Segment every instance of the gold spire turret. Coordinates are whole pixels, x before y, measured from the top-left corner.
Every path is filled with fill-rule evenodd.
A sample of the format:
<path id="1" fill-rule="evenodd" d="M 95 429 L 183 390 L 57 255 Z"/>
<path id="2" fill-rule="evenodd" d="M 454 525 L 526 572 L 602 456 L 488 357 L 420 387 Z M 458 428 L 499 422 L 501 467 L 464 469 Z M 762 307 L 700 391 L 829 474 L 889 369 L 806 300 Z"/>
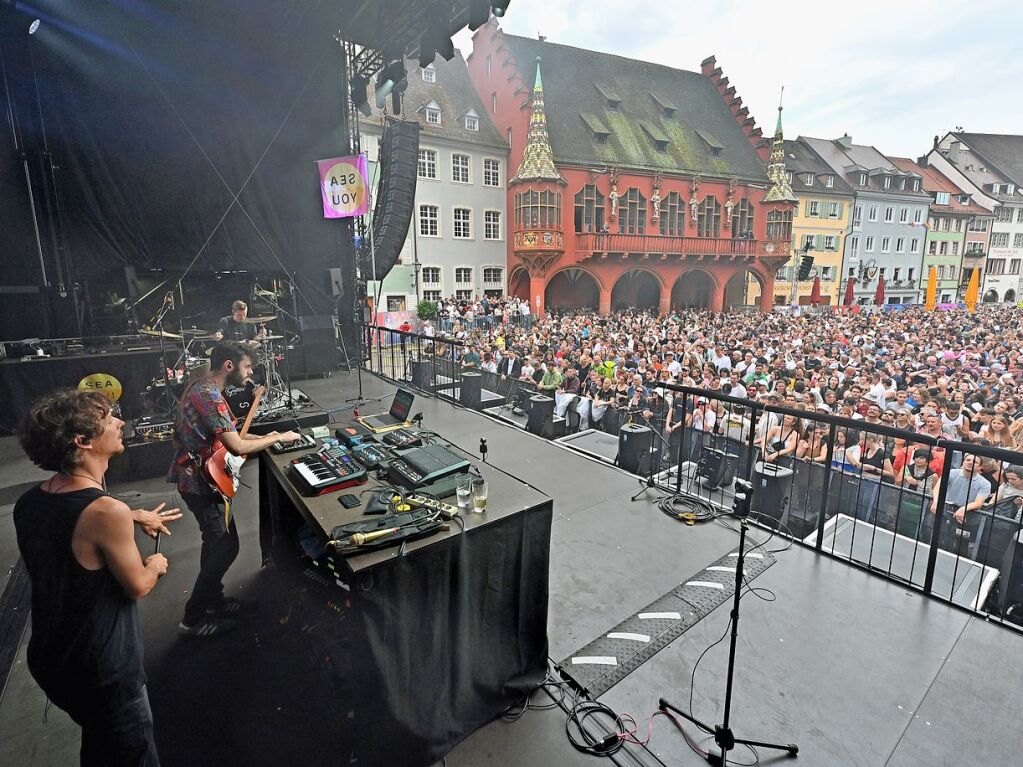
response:
<path id="1" fill-rule="evenodd" d="M 772 185 L 764 198 L 764 202 L 790 202 L 794 203 L 798 201 L 789 182 L 785 162 L 785 156 L 782 123 L 782 97 L 779 101 L 778 114 L 772 149 L 767 169 L 767 173 Z M 783 96 L 784 86 L 781 91 Z"/>
<path id="2" fill-rule="evenodd" d="M 535 81 L 532 100 L 532 110 L 527 141 L 519 167 L 510 182 L 545 180 L 565 184 L 565 179 L 555 166 L 546 123 L 543 88 L 540 67 L 541 59 L 538 55 Z"/>

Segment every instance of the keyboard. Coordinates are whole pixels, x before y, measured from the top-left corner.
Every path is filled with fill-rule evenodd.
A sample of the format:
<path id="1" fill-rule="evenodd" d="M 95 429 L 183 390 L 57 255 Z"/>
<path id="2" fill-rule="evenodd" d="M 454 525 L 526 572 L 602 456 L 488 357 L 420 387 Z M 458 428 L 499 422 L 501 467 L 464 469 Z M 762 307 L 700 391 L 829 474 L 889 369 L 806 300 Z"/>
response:
<path id="1" fill-rule="evenodd" d="M 365 482 L 367 474 L 366 469 L 341 446 L 327 446 L 316 452 L 298 458 L 292 461 L 293 481 L 297 488 L 305 494 L 320 495 Z"/>
<path id="2" fill-rule="evenodd" d="M 309 448 L 317 445 L 317 439 L 305 434 L 300 434 L 299 439 L 287 442 L 278 441 L 272 444 L 271 449 L 274 454 L 282 454 L 292 452 Z"/>

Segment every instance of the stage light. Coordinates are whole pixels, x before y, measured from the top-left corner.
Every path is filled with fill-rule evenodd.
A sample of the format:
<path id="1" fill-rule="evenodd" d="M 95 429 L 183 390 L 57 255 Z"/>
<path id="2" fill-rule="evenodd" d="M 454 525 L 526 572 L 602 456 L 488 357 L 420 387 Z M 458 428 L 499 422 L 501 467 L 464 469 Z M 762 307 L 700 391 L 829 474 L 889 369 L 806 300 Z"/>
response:
<path id="1" fill-rule="evenodd" d="M 372 116 L 372 109 L 368 100 L 368 78 L 362 75 L 355 75 L 351 81 L 351 86 L 352 100 L 357 109 L 367 117 Z"/>
<path id="2" fill-rule="evenodd" d="M 28 31 L 29 35 L 33 35 L 37 32 L 40 27 L 41 23 L 41 19 L 35 19 L 30 25 Z"/>
<path id="3" fill-rule="evenodd" d="M 401 98 L 408 86 L 408 82 L 406 78 L 404 78 L 397 82 L 391 92 L 392 106 L 392 113 L 396 116 L 401 115 Z"/>
<path id="4" fill-rule="evenodd" d="M 491 5 L 489 0 L 471 0 L 470 5 L 469 29 L 474 31 L 485 24 L 489 20 Z"/>
<path id="5" fill-rule="evenodd" d="M 421 68 L 427 67 L 434 61 L 436 54 L 440 54 L 445 60 L 450 61 L 454 56 L 455 50 L 451 37 L 439 26 L 427 27 L 420 39 L 419 54 L 418 61 Z"/>
<path id="6" fill-rule="evenodd" d="M 381 70 L 377 78 L 376 95 L 376 104 L 379 109 L 383 109 L 387 98 L 397 83 L 406 77 L 406 74 L 403 61 L 399 59 L 393 61 Z"/>
<path id="7" fill-rule="evenodd" d="M 507 8 L 510 3 L 510 0 L 501 0 L 492 3 L 493 12 L 496 17 L 501 18 L 505 15 Z"/>

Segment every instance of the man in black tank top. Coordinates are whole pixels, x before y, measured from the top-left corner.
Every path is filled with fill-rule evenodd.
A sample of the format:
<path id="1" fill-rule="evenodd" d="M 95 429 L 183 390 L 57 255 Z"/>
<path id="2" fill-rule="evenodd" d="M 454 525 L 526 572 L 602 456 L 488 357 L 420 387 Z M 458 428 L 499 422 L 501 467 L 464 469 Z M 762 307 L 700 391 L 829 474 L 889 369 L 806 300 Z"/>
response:
<path id="1" fill-rule="evenodd" d="M 67 390 L 43 398 L 34 405 L 21 432 L 21 445 L 35 464 L 56 474 L 23 495 L 14 508 L 17 542 L 32 585 L 32 633 L 27 654 L 29 670 L 48 697 L 82 727 L 81 765 L 159 765 L 148 699 L 136 600 L 148 594 L 169 566 L 162 553 L 143 558 L 135 544 L 133 522 L 150 535 L 170 534 L 164 523 L 182 517 L 176 509 L 159 514 L 163 504 L 154 511 L 134 510 L 106 493 L 104 477 L 110 457 L 124 450 L 121 435 L 123 422 L 113 414 L 110 401 L 102 393 Z"/>

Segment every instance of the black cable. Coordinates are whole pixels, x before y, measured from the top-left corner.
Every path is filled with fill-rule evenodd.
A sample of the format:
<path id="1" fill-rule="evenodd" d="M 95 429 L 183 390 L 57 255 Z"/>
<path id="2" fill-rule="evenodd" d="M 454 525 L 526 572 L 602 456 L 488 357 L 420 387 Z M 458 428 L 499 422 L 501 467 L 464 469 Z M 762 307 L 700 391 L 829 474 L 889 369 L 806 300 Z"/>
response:
<path id="1" fill-rule="evenodd" d="M 570 743 L 577 751 L 594 756 L 611 756 L 619 751 L 624 745 L 623 735 L 627 730 L 624 720 L 608 706 L 597 701 L 583 700 L 573 706 L 566 720 L 565 731 Z M 613 720 L 615 731 L 599 740 L 584 728 L 585 721 L 602 713 Z M 573 733 L 573 723 L 578 736 Z"/>
<path id="2" fill-rule="evenodd" d="M 696 496 L 680 494 L 660 498 L 657 503 L 658 509 L 667 516 L 690 525 L 712 521 L 723 513 L 712 503 Z"/>

